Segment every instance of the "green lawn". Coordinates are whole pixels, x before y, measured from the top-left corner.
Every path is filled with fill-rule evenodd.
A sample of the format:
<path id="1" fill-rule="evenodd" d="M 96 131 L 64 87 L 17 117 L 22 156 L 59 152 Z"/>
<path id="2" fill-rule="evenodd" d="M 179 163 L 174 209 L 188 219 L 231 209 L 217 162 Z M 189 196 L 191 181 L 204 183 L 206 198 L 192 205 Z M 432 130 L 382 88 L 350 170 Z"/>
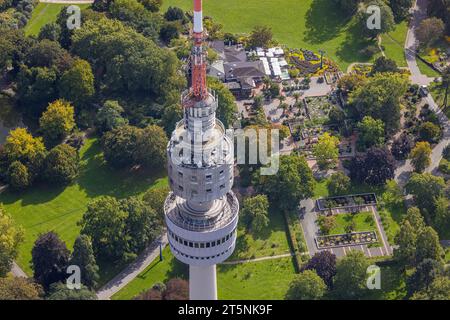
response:
<path id="1" fill-rule="evenodd" d="M 272 28 L 275 39 L 281 44 L 294 48 L 306 48 L 317 52 L 319 49 L 323 49 L 329 57 L 338 63 L 342 70 L 346 71 L 348 65 L 354 62 L 367 62 L 367 58 L 363 57 L 359 52 L 370 42 L 360 36 L 360 27 L 353 22 L 333 1 L 327 0 L 274 0 L 226 0 L 209 0 L 204 2 L 204 14 L 210 16 L 223 25 L 224 31 L 236 33 L 249 33 L 255 25 L 267 25 Z M 164 0 L 162 10 L 165 11 L 168 6 L 176 6 L 192 11 L 192 0 Z"/>
<path id="2" fill-rule="evenodd" d="M 187 279 L 188 273 L 188 266 L 178 262 L 171 253 L 169 248 L 167 246 L 163 252 L 163 261 L 160 261 L 159 258 L 155 259 L 145 270 L 126 286 L 112 297 L 113 300 L 130 300 L 140 293 L 149 289 L 156 283 L 162 283 L 168 280 L 168 279 L 178 277 Z"/>
<path id="3" fill-rule="evenodd" d="M 355 223 L 355 227 L 354 232 L 371 231 L 377 230 L 377 229 L 372 213 L 368 212 L 363 212 L 355 214 L 340 214 L 336 215 L 336 226 L 330 230 L 329 235 L 338 234 L 343 234 L 347 233 L 345 230 L 347 226 L 348 226 L 353 222 Z"/>
<path id="4" fill-rule="evenodd" d="M 32 246 L 39 234 L 52 230 L 58 233 L 67 244 L 70 249 L 79 232 L 77 223 L 81 218 L 90 200 L 101 195 L 109 195 L 121 198 L 141 194 L 150 188 L 157 188 L 167 184 L 165 173 L 158 175 L 116 171 L 105 165 L 98 140 L 89 138 L 80 153 L 81 163 L 81 172 L 77 182 L 67 187 L 60 188 L 41 185 L 37 185 L 20 194 L 7 192 L 0 194 L 0 200 L 4 205 L 7 211 L 12 215 L 16 222 L 25 228 L 25 240 L 20 249 L 18 260 L 19 265 L 29 274 L 33 274 L 30 265 Z M 121 266 L 99 263 L 105 267 L 102 268 L 103 280 L 107 280 L 110 276 L 114 276 L 115 269 Z"/>
<path id="5" fill-rule="evenodd" d="M 385 51 L 386 56 L 396 61 L 399 67 L 407 67 L 406 58 L 404 52 L 404 44 L 406 40 L 406 37 L 408 29 L 408 25 L 406 21 L 403 21 L 396 26 L 395 30 L 391 32 L 387 35 L 382 35 L 382 41 L 381 43 L 384 48 L 384 53 Z"/>
<path id="6" fill-rule="evenodd" d="M 218 291 L 219 299 L 226 300 L 236 299 L 241 300 L 283 300 L 290 283 L 295 275 L 293 263 L 291 258 L 276 259 L 235 265 L 218 265 Z"/>
<path id="7" fill-rule="evenodd" d="M 219 299 L 283 299 L 288 287 L 289 283 L 295 275 L 291 257 L 278 259 L 234 265 L 217 265 L 218 291 Z M 173 257 L 168 248 L 164 249 L 164 260 L 161 262 L 157 259 L 130 283 L 112 297 L 115 300 L 127 300 L 131 299 L 140 293 L 147 290 L 157 283 L 167 281 L 168 279 L 176 277 L 187 278 L 188 271 L 187 266 L 180 263 Z"/>
<path id="8" fill-rule="evenodd" d="M 417 63 L 420 70 L 422 74 L 426 75 L 426 76 L 434 78 L 435 77 L 440 77 L 440 74 L 436 71 L 430 67 L 421 60 L 417 58 L 416 59 Z"/>
<path id="9" fill-rule="evenodd" d="M 244 226 L 240 223 L 238 230 L 236 249 L 233 254 L 228 260 L 251 259 L 261 257 L 285 254 L 290 252 L 285 229 L 285 224 L 281 212 L 272 212 L 270 215 L 269 225 L 256 235 L 249 233 Z"/>
<path id="10" fill-rule="evenodd" d="M 37 35 L 42 27 L 46 24 L 56 21 L 57 16 L 63 7 L 68 6 L 67 4 L 56 4 L 44 3 L 40 3 L 34 8 L 31 19 L 28 22 L 25 28 L 25 35 Z M 87 8 L 90 4 L 77 4 L 82 9 Z"/>

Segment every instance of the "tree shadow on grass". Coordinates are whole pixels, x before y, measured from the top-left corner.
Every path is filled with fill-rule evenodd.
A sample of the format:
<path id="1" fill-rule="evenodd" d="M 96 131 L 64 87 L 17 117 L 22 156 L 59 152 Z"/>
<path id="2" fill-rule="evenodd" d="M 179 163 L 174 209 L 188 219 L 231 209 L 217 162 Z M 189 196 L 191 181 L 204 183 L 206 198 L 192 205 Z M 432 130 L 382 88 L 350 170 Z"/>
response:
<path id="1" fill-rule="evenodd" d="M 0 202 L 4 204 L 11 204 L 20 200 L 22 205 L 22 206 L 42 204 L 51 201 L 56 198 L 64 191 L 67 186 L 50 186 L 46 184 L 42 183 L 37 183 L 27 190 L 21 192 L 17 192 L 12 190 L 7 190 L 0 194 Z"/>
<path id="2" fill-rule="evenodd" d="M 84 152 L 82 159 L 82 170 L 78 182 L 80 188 L 84 190 L 90 198 L 102 195 L 106 195 L 123 198 L 135 195 L 144 192 L 161 179 L 165 178 L 165 170 L 159 170 L 158 172 L 140 169 L 136 170 L 125 169 L 121 170 L 112 168 L 106 163 L 101 152 L 100 143 L 97 141 Z"/>
<path id="3" fill-rule="evenodd" d="M 330 40 L 338 36 L 342 29 L 348 21 L 344 12 L 333 1 L 327 0 L 314 0 L 311 5 L 311 6 L 306 15 L 306 23 L 305 40 L 310 43 L 322 43 Z"/>
<path id="4" fill-rule="evenodd" d="M 189 273 L 189 266 L 179 261 L 175 258 L 174 257 L 171 261 L 171 265 L 170 269 L 166 272 L 167 279 L 177 278 L 188 279 Z"/>
<path id="5" fill-rule="evenodd" d="M 371 45 L 376 46 L 376 41 L 365 38 L 361 33 L 361 27 L 354 19 L 349 25 L 347 30 L 346 37 L 344 41 L 340 46 L 337 51 L 337 56 L 343 61 L 348 63 L 357 62 L 367 62 L 372 59 L 361 51 Z"/>

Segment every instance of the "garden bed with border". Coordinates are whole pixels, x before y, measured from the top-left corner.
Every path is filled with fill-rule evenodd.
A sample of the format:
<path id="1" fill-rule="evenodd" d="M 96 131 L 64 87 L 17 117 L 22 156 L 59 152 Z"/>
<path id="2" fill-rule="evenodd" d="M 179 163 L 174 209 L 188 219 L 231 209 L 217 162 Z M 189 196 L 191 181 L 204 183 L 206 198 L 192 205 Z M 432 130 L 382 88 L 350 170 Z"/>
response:
<path id="1" fill-rule="evenodd" d="M 315 240 L 318 249 L 325 249 L 343 247 L 347 246 L 366 245 L 377 243 L 378 241 L 377 235 L 375 231 L 365 231 L 363 232 L 357 232 L 345 234 L 332 235 L 318 236 Z"/>

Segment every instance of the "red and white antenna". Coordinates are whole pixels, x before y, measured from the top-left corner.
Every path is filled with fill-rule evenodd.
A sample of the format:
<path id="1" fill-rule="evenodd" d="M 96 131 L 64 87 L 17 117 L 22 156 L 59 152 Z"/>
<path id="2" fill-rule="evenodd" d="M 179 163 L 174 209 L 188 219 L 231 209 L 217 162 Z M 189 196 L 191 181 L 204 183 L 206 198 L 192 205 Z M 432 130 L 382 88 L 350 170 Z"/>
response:
<path id="1" fill-rule="evenodd" d="M 192 90 L 194 97 L 198 100 L 202 100 L 207 97 L 206 72 L 206 57 L 203 46 L 204 34 L 203 27 L 203 23 L 202 0 L 194 0 L 194 21 L 193 34 L 194 46 L 191 58 L 192 64 Z"/>

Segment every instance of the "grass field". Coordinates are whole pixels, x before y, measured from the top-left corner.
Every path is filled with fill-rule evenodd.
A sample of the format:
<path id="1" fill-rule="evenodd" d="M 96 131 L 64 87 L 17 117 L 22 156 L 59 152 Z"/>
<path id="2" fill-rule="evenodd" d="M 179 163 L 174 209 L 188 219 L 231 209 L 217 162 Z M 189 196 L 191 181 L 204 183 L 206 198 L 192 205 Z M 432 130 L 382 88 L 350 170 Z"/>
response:
<path id="1" fill-rule="evenodd" d="M 395 30 L 386 35 L 386 34 L 382 35 L 382 40 L 381 44 L 387 57 L 392 59 L 396 61 L 399 67 L 407 67 L 406 58 L 404 52 L 404 44 L 406 40 L 406 37 L 408 29 L 408 25 L 406 21 L 403 21 L 396 26 Z"/>
<path id="2" fill-rule="evenodd" d="M 38 35 L 41 28 L 46 24 L 56 21 L 57 16 L 63 7 L 67 6 L 69 5 L 63 4 L 39 3 L 33 11 L 31 19 L 28 22 L 25 28 L 25 35 Z M 90 5 L 88 4 L 77 4 L 81 9 L 86 8 Z"/>
<path id="3" fill-rule="evenodd" d="M 283 299 L 289 284 L 295 274 L 291 258 L 283 258 L 279 259 L 233 265 L 221 265 L 217 266 L 217 271 L 218 291 L 219 299 L 243 299 L 247 300 L 262 299 Z M 155 261 L 130 283 L 112 297 L 115 300 L 127 300 L 131 299 L 143 291 L 147 290 L 157 283 L 166 281 L 171 278 L 176 277 L 187 278 L 188 271 L 187 266 L 180 263 L 173 257 L 168 248 L 164 249 L 164 259 L 161 263 L 159 259 Z"/>
<path id="4" fill-rule="evenodd" d="M 327 55 L 339 64 L 342 70 L 346 70 L 349 64 L 356 62 L 367 62 L 367 59 L 358 52 L 370 42 L 362 38 L 359 33 L 359 26 L 354 23 L 350 17 L 340 10 L 334 2 L 329 0 L 274 0 L 226 0 L 209 0 L 204 2 L 204 14 L 212 17 L 224 26 L 224 31 L 236 33 L 249 33 L 255 25 L 267 25 L 272 28 L 275 39 L 282 44 L 295 48 L 305 48 L 316 51 L 323 49 Z M 187 10 L 192 10 L 192 0 L 164 0 L 162 11 L 171 6 L 177 6 Z M 396 51 L 395 56 L 399 56 Z"/>
<path id="5" fill-rule="evenodd" d="M 0 194 L 0 200 L 4 205 L 7 211 L 12 215 L 16 222 L 25 228 L 25 240 L 21 247 L 17 261 L 24 271 L 31 275 L 32 271 L 30 265 L 32 246 L 39 234 L 52 230 L 58 233 L 70 249 L 79 233 L 78 223 L 86 209 L 87 204 L 91 199 L 103 195 L 108 195 L 121 198 L 141 194 L 150 188 L 157 188 L 167 184 L 166 178 L 162 175 L 147 178 L 141 174 L 135 174 L 128 172 L 122 172 L 109 168 L 104 161 L 98 140 L 89 138 L 80 153 L 81 163 L 81 173 L 76 183 L 64 188 L 59 188 L 44 186 L 36 186 L 20 194 L 7 192 Z M 115 273 L 108 269 L 115 266 L 108 266 L 101 271 L 107 278 Z"/>
<path id="6" fill-rule="evenodd" d="M 336 215 L 336 226 L 330 230 L 329 235 L 338 234 L 343 234 L 347 233 L 345 228 L 354 222 L 355 230 L 354 228 L 353 232 L 374 231 L 377 229 L 372 213 L 368 212 L 362 212 L 355 214 L 340 214 Z"/>
<path id="7" fill-rule="evenodd" d="M 251 259 L 261 257 L 285 254 L 290 252 L 285 229 L 285 224 L 282 216 L 280 212 L 274 212 L 270 214 L 270 220 L 269 225 L 265 228 L 257 235 L 253 235 L 246 230 L 242 224 L 239 225 L 238 231 L 236 248 L 233 254 L 228 260 Z"/>

